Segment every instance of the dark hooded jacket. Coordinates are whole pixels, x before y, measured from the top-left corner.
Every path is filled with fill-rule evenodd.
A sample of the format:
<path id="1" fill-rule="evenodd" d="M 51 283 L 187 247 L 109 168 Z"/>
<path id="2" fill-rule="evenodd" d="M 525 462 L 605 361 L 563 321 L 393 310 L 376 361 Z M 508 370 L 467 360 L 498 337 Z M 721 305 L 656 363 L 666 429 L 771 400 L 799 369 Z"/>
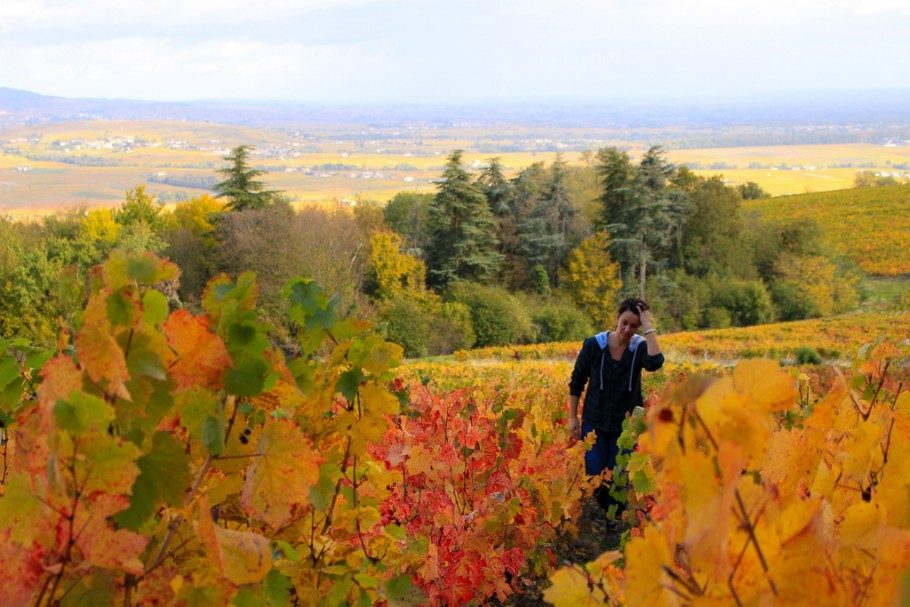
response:
<path id="1" fill-rule="evenodd" d="M 652 356 L 648 354 L 646 340 L 640 335 L 633 335 L 628 346 L 619 361 L 614 361 L 610 355 L 607 339 L 610 332 L 602 332 L 585 340 L 576 360 L 569 385 L 571 395 L 580 397 L 587 383 L 587 389 L 583 405 L 582 421 L 597 429 L 612 432 L 620 432 L 625 415 L 643 403 L 641 383 L 642 370 L 655 371 L 661 368 L 664 362 L 663 353 Z"/>

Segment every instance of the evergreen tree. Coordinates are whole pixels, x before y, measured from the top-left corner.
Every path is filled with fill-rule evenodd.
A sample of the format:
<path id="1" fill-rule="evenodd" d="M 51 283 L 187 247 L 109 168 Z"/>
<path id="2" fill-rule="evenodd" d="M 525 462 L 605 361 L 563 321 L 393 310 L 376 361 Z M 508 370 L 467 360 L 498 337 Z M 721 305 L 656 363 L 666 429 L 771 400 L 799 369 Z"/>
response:
<path id="1" fill-rule="evenodd" d="M 489 160 L 489 164 L 477 178 L 477 183 L 485 195 L 492 212 L 498 217 L 506 216 L 511 210 L 513 191 L 512 184 L 507 180 L 503 172 L 501 159 L 497 157 Z"/>
<path id="2" fill-rule="evenodd" d="M 249 155 L 253 147 L 249 145 L 242 145 L 232 149 L 229 155 L 223 158 L 231 165 L 217 171 L 226 177 L 213 187 L 217 193 L 216 198 L 226 197 L 230 200 L 225 206 L 226 210 L 233 211 L 262 208 L 268 206 L 277 192 L 266 190 L 263 183 L 257 180 L 265 172 L 250 167 L 248 163 Z"/>
<path id="3" fill-rule="evenodd" d="M 532 266 L 528 261 L 519 228 L 530 219 L 532 213 L 545 193 L 549 179 L 549 175 L 543 162 L 537 162 L 519 172 L 511 181 L 512 192 L 508 212 L 498 218 L 499 228 L 500 251 L 504 256 L 504 277 L 509 289 L 522 289 L 536 286 L 537 282 Z"/>
<path id="4" fill-rule="evenodd" d="M 530 264 L 544 268 L 551 283 L 556 283 L 558 269 L 574 244 L 573 223 L 576 211 L 571 201 L 566 177 L 565 164 L 558 155 L 551 168 L 549 182 L 543 194 L 537 201 L 528 219 L 519 226 L 523 251 Z"/>
<path id="5" fill-rule="evenodd" d="M 429 209 L 429 219 L 431 238 L 428 247 L 430 281 L 435 284 L 445 284 L 459 278 L 488 282 L 497 274 L 502 262 L 502 256 L 499 252 L 495 221 L 485 196 L 478 185 L 474 183 L 462 166 L 462 150 L 456 150 L 449 156 L 442 179 L 438 186 L 438 192 Z"/>
<path id="6" fill-rule="evenodd" d="M 604 153 L 601 171 L 604 181 L 604 224 L 617 246 L 624 276 L 629 278 L 636 269 L 639 281 L 639 296 L 645 298 L 649 264 L 660 266 L 667 263 L 674 244 L 679 238 L 685 218 L 691 206 L 687 195 L 671 183 L 676 167 L 667 161 L 662 148 L 655 146 L 647 151 L 637 167 L 633 169 L 627 155 L 612 148 Z"/>
<path id="7" fill-rule="evenodd" d="M 634 183 L 636 170 L 628 154 L 615 147 L 598 149 L 596 169 L 602 185 L 602 192 L 600 197 L 601 213 L 596 225 L 597 231 L 608 231 L 612 237 L 609 242 L 611 257 L 620 264 L 620 273 L 627 285 L 631 282 L 632 257 L 627 247 L 622 239 L 627 237 L 628 227 L 624 218 L 633 204 L 635 193 Z"/>

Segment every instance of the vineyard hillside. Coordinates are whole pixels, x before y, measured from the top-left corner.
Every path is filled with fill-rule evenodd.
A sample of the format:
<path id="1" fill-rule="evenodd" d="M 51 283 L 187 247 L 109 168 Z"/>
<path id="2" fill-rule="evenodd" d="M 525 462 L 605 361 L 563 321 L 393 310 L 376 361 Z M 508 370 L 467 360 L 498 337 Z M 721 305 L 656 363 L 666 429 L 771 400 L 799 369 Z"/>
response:
<path id="1" fill-rule="evenodd" d="M 819 359 L 831 362 L 849 359 L 855 355 L 858 348 L 879 335 L 910 335 L 910 315 L 899 312 L 883 313 L 863 313 L 793 322 L 774 323 L 755 326 L 670 333 L 660 337 L 661 344 L 669 361 L 679 361 L 724 363 L 746 358 L 766 357 L 786 362 L 793 362 L 816 354 Z M 455 357 L 460 360 L 486 361 L 491 360 L 546 360 L 559 359 L 574 360 L 581 346 L 579 341 L 513 346 L 491 347 L 456 352 Z"/>
<path id="2" fill-rule="evenodd" d="M 824 235 L 835 250 L 848 256 L 866 272 L 873 275 L 896 276 L 910 273 L 910 186 L 889 186 L 885 187 L 851 189 L 777 197 L 765 200 L 746 201 L 744 208 L 759 213 L 764 220 L 781 221 L 804 219 L 817 220 Z"/>

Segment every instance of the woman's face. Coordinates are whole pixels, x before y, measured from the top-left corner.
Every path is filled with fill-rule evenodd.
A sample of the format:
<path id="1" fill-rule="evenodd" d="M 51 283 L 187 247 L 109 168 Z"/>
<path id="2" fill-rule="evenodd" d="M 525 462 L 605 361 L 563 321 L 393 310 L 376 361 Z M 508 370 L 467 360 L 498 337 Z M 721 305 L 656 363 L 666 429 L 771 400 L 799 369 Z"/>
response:
<path id="1" fill-rule="evenodd" d="M 625 311 L 617 317 L 617 321 L 616 332 L 621 342 L 625 343 L 629 341 L 634 333 L 638 330 L 641 324 L 640 316 L 630 311 Z"/>

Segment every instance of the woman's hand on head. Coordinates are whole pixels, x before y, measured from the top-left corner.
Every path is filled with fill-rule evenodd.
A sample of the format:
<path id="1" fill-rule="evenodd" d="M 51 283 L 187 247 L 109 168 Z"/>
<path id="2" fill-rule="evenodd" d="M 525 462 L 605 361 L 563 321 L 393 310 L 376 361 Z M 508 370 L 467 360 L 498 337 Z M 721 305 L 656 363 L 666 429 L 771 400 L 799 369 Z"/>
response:
<path id="1" fill-rule="evenodd" d="M 647 305 L 645 305 L 638 308 L 641 325 L 642 330 L 646 331 L 653 328 L 653 322 L 650 309 Z"/>

